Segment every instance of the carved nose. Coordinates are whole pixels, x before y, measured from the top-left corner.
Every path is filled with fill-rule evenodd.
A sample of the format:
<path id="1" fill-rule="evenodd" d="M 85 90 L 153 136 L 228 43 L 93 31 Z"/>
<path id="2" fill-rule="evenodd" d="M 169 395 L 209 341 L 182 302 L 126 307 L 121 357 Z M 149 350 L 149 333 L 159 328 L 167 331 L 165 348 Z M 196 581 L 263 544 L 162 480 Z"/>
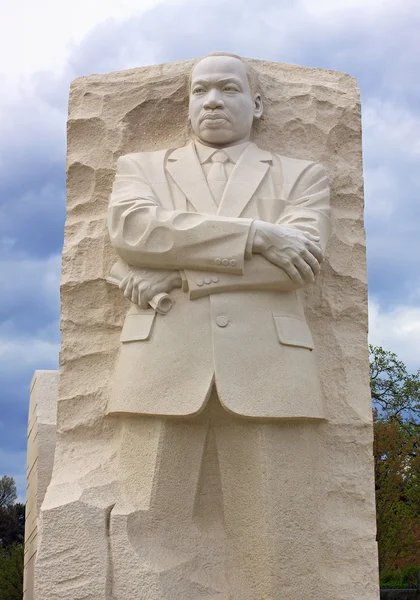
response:
<path id="1" fill-rule="evenodd" d="M 223 107 L 224 105 L 222 98 L 214 93 L 211 93 L 207 98 L 204 103 L 204 107 L 207 108 L 211 109 Z"/>

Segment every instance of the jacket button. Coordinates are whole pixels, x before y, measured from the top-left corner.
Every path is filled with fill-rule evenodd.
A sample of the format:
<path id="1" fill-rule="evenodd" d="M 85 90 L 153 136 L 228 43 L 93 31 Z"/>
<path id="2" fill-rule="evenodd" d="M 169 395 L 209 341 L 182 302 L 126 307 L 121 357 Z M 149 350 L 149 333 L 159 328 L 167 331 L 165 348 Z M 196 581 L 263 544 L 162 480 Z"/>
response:
<path id="1" fill-rule="evenodd" d="M 228 318 L 225 316 L 218 316 L 216 320 L 217 325 L 220 327 L 226 327 L 228 323 Z"/>
<path id="2" fill-rule="evenodd" d="M 226 266 L 230 263 L 229 262 L 228 259 L 223 259 L 222 262 L 223 265 Z"/>
<path id="3" fill-rule="evenodd" d="M 232 266 L 236 266 L 236 260 L 232 259 L 231 261 L 230 259 L 230 265 Z"/>
<path id="4" fill-rule="evenodd" d="M 211 278 L 209 277 L 205 277 L 204 281 L 206 284 L 210 284 L 211 282 Z"/>
<path id="5" fill-rule="evenodd" d="M 202 279 L 198 279 L 197 278 L 196 283 L 198 286 L 202 286 L 203 285 L 203 281 Z"/>
<path id="6" fill-rule="evenodd" d="M 222 260 L 220 258 L 216 258 L 215 261 L 216 264 L 219 265 L 221 264 Z"/>
<path id="7" fill-rule="evenodd" d="M 219 277 L 217 276 L 212 276 L 212 280 L 215 284 L 216 283 L 219 281 Z"/>

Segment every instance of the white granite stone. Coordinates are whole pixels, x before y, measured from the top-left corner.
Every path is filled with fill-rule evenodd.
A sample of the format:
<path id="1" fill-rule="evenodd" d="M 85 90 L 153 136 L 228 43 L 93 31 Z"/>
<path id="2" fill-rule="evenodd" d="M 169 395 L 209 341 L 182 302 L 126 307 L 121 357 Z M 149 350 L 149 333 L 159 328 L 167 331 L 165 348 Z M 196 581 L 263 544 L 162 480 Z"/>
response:
<path id="1" fill-rule="evenodd" d="M 34 575 L 37 550 L 39 541 L 38 528 L 40 509 L 52 474 L 55 449 L 58 382 L 58 371 L 35 371 L 31 384 L 28 423 L 27 462 L 27 478 L 25 524 L 25 540 L 24 581 L 23 594 L 24 600 L 34 600 Z"/>
<path id="2" fill-rule="evenodd" d="M 249 185 L 226 188 L 218 207 L 209 208 L 206 178 L 175 169 L 189 151 L 188 94 L 192 60 L 81 78 L 72 83 L 68 130 L 68 182 L 67 215 L 63 256 L 60 375 L 57 444 L 53 477 L 42 508 L 42 525 L 36 577 L 37 600 L 211 600 L 378 600 L 378 586 L 367 331 L 367 305 L 360 110 L 359 92 L 353 77 L 337 72 L 251 60 L 261 82 L 264 111 L 257 123 L 242 180 L 249 180 L 257 164 L 267 164 L 272 182 L 260 177 L 250 194 Z M 288 224 L 285 216 L 315 223 L 323 251 L 328 239 L 325 202 L 309 206 L 322 178 L 319 164 L 327 170 L 331 187 L 331 233 L 319 275 L 296 294 L 290 278 L 271 262 L 257 235 L 268 230 L 260 221 Z M 130 302 L 106 280 L 118 258 L 139 269 L 181 271 L 167 285 L 174 304 L 165 315 L 146 307 L 154 295 L 135 296 L 143 306 L 132 305 L 121 344 L 120 335 Z M 144 194 L 123 189 L 130 177 L 134 186 L 152 182 L 152 206 L 158 198 L 163 212 L 135 204 Z M 169 180 L 177 214 L 162 201 Z M 276 287 L 265 287 L 269 268 L 277 273 Z M 119 159 L 111 202 L 110 237 L 107 228 L 107 208 Z M 317 214 L 315 221 L 299 211 L 304 205 Z M 130 281 L 134 287 L 152 275 L 145 273 Z M 123 203 L 138 215 L 130 220 L 121 208 Z M 257 219 L 257 231 L 249 246 L 251 222 Z M 307 173 L 311 170 L 301 194 L 294 194 Z M 220 230 L 221 253 L 212 243 Z M 237 288 L 238 278 L 248 282 L 249 288 Z M 235 181 L 239 163 L 226 178 Z M 185 240 L 196 245 L 193 253 L 186 250 Z M 208 239 L 207 253 L 199 244 Z M 150 175 L 161 168 L 161 177 Z"/>

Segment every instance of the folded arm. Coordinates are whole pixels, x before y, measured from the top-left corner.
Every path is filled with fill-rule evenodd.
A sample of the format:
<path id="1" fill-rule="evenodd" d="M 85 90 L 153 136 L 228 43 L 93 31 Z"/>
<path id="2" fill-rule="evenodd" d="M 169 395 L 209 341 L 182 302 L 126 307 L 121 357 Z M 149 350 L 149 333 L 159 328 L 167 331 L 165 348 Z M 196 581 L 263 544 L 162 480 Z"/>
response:
<path id="1" fill-rule="evenodd" d="M 138 162 L 128 155 L 119 159 L 108 211 L 108 224 L 111 242 L 118 255 L 128 264 L 141 268 L 180 269 L 188 268 L 238 274 L 243 273 L 248 238 L 252 219 L 231 218 L 166 209 L 160 206 Z"/>
<path id="2" fill-rule="evenodd" d="M 329 184 L 325 169 L 320 165 L 311 162 L 301 173 L 292 187 L 287 200 L 287 204 L 276 224 L 254 221 L 252 225 L 249 241 L 253 250 L 252 259 L 245 262 L 243 275 L 219 274 L 215 277 L 210 277 L 204 273 L 190 270 L 185 270 L 191 299 L 197 298 L 214 293 L 253 290 L 272 290 L 283 292 L 296 290 L 313 281 L 319 269 L 328 240 L 330 231 Z"/>
<path id="3" fill-rule="evenodd" d="M 330 230 L 329 209 L 329 188 L 327 176 L 322 166 L 313 163 L 308 165 L 297 178 L 288 196 L 286 207 L 275 224 L 247 219 L 231 219 L 209 215 L 165 210 L 158 203 L 141 170 L 140 165 L 129 156 L 124 156 L 119 161 L 109 209 L 109 227 L 112 243 L 120 257 L 133 267 L 175 270 L 185 270 L 184 290 L 189 289 L 191 300 L 214 293 L 253 290 L 273 290 L 288 292 L 302 287 L 316 275 L 328 240 Z M 302 248 L 300 255 L 293 240 L 293 233 Z M 308 271 L 307 266 L 311 269 L 310 277 L 301 274 L 299 268 Z M 290 244 L 286 242 L 291 232 L 292 236 Z M 268 238 L 260 234 L 268 232 Z"/>

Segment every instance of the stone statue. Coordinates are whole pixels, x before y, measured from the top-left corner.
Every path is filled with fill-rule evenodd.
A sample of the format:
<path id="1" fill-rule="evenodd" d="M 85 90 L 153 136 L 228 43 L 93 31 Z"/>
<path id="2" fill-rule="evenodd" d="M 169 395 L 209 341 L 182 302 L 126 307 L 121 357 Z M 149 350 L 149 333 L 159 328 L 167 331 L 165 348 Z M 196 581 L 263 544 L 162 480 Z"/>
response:
<path id="1" fill-rule="evenodd" d="M 216 53 L 195 61 L 183 61 L 79 78 L 71 84 L 69 108 L 67 159 L 67 210 L 61 286 L 61 341 L 54 468 L 39 514 L 40 497 L 33 498 L 27 531 L 38 535 L 27 548 L 26 600 L 320 600 L 379 600 L 369 376 L 360 104 L 356 81 L 347 74 Z M 43 456 L 43 435 L 28 453 L 29 470 Z M 42 388 L 37 386 L 37 404 L 43 407 Z M 37 474 L 45 487 L 50 472 Z M 30 483 L 30 495 L 39 496 L 38 489 Z"/>
<path id="2" fill-rule="evenodd" d="M 199 61 L 192 71 L 189 114 L 195 138 L 183 148 L 122 156 L 119 160 L 109 208 L 109 228 L 112 245 L 128 267 L 119 286 L 133 304 L 124 324 L 121 349 L 109 412 L 183 416 L 201 413 L 214 387 L 224 408 L 241 416 L 263 418 L 324 418 L 312 337 L 305 320 L 304 307 L 298 290 L 315 280 L 329 236 L 329 187 L 325 170 L 319 165 L 273 154 L 251 143 L 252 123 L 263 115 L 262 98 L 256 86 L 256 77 L 239 57 L 213 54 Z M 161 319 L 147 306 L 154 296 L 177 289 L 175 310 Z"/>
<path id="3" fill-rule="evenodd" d="M 218 53 L 199 60 L 191 72 L 189 112 L 194 138 L 183 148 L 125 155 L 119 159 L 108 211 L 109 237 L 121 261 L 113 268 L 113 279 L 132 304 L 125 321 L 108 413 L 124 415 L 121 455 L 121 473 L 129 473 L 133 480 L 121 483 L 120 498 L 111 516 L 111 529 L 118 530 L 118 515 L 130 515 L 131 524 L 113 554 L 113 564 L 127 574 L 136 570 L 126 548 L 136 548 L 138 578 L 128 595 L 115 583 L 115 598 L 192 599 L 211 596 L 198 594 L 197 582 L 204 587 L 206 573 L 212 596 L 242 600 L 285 598 L 282 590 L 274 591 L 279 557 L 265 537 L 270 533 L 260 528 L 243 502 L 242 480 L 233 471 L 249 470 L 245 483 L 253 490 L 246 502 L 264 508 L 267 528 L 277 528 L 277 495 L 270 496 L 262 481 L 261 465 L 252 456 L 261 452 L 267 481 L 276 476 L 269 464 L 281 459 L 276 419 L 324 419 L 314 343 L 306 321 L 300 290 L 317 276 L 329 235 L 329 186 L 324 168 L 316 163 L 279 156 L 259 147 L 251 141 L 253 122 L 262 116 L 263 104 L 254 72 L 240 57 Z M 206 531 L 196 531 L 195 507 L 209 435 L 214 435 L 223 505 L 217 519 L 226 519 L 217 544 Z M 148 305 L 160 294 L 173 294 L 174 306 L 163 315 Z M 166 579 L 167 590 L 153 595 L 149 588 Z M 242 457 L 240 461 L 232 460 L 232 454 Z"/>

